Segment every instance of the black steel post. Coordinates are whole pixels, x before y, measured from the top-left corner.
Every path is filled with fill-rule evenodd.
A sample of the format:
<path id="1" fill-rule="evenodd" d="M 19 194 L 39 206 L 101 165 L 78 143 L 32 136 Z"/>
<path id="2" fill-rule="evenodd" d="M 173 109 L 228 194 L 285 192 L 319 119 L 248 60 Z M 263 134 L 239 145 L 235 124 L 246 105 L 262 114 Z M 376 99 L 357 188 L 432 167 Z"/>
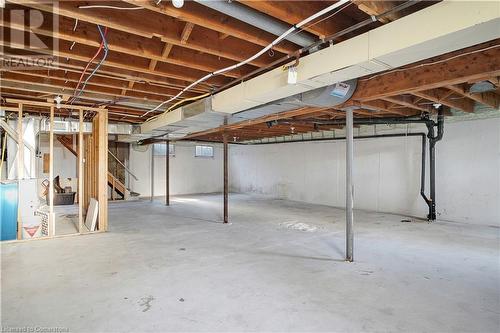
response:
<path id="1" fill-rule="evenodd" d="M 223 221 L 224 223 L 228 223 L 228 139 L 226 134 L 223 134 L 223 179 L 224 177 L 223 196 L 224 205 L 223 212 L 224 217 Z"/>
<path id="2" fill-rule="evenodd" d="M 169 140 L 166 140 L 166 175 L 165 173 L 166 181 L 166 194 L 165 205 L 168 206 L 170 205 L 170 201 L 169 180 L 169 169 L 170 169 L 169 164 L 170 156 L 169 151 L 169 147 L 170 143 Z"/>

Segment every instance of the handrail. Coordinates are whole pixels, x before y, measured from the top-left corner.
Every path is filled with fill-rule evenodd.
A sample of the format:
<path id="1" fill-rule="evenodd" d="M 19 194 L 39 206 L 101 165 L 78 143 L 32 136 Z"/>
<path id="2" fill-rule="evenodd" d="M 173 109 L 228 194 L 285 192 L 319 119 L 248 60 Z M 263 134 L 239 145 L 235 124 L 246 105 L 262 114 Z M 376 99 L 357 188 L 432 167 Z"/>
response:
<path id="1" fill-rule="evenodd" d="M 137 181 L 138 181 L 138 178 L 123 164 L 108 148 L 108 153 L 122 166 L 123 166 L 126 171 Z"/>

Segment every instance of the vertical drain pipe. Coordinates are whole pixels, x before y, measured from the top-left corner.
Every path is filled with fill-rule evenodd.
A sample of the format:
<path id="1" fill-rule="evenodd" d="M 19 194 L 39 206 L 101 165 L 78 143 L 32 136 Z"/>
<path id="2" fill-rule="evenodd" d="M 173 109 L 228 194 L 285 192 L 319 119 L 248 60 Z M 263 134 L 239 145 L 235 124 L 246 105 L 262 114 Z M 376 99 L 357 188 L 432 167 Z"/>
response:
<path id="1" fill-rule="evenodd" d="M 345 260 L 349 262 L 353 262 L 353 194 L 354 190 L 353 185 L 353 141 L 354 143 L 353 134 L 353 110 L 349 108 L 346 112 L 346 256 Z"/>
<path id="2" fill-rule="evenodd" d="M 429 149 L 430 168 L 429 169 L 430 173 L 429 177 L 430 181 L 430 198 L 428 199 L 429 207 L 429 213 L 427 217 L 430 222 L 436 220 L 436 205 L 435 182 L 435 147 L 436 143 L 442 139 L 444 132 L 444 109 L 441 104 L 438 108 L 438 114 L 437 123 L 432 121 L 426 123 L 428 129 Z M 434 135 L 434 127 L 437 127 L 437 135 Z"/>

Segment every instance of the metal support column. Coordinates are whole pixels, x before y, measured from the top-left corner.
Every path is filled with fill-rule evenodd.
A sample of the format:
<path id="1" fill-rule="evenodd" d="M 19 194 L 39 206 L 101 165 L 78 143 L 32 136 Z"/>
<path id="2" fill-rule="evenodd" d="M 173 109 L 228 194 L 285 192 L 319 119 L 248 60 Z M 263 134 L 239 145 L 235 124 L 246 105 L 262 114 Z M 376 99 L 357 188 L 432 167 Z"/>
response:
<path id="1" fill-rule="evenodd" d="M 166 140 L 166 175 L 165 173 L 166 181 L 165 195 L 166 195 L 165 201 L 165 205 L 168 206 L 170 205 L 170 201 L 169 180 L 169 168 L 170 170 L 169 162 L 170 158 L 169 148 L 170 144 L 169 140 Z"/>
<path id="2" fill-rule="evenodd" d="M 353 110 L 347 110 L 346 113 L 346 256 L 345 260 L 351 262 L 353 261 L 353 194 L 354 190 L 353 179 L 353 131 Z"/>
<path id="3" fill-rule="evenodd" d="M 150 201 L 153 202 L 154 198 L 154 144 L 151 144 L 151 194 Z"/>
<path id="4" fill-rule="evenodd" d="M 223 133 L 223 170 L 224 176 L 223 174 L 224 182 L 224 194 L 223 192 L 224 207 L 223 211 L 224 217 L 224 223 L 228 223 L 228 142 L 227 135 Z"/>

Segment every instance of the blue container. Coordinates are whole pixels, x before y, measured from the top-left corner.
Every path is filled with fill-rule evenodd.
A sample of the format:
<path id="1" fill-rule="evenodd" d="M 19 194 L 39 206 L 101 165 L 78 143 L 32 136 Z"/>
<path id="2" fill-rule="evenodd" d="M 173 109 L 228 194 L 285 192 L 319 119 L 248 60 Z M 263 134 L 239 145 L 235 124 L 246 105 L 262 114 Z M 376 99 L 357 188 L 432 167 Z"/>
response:
<path id="1" fill-rule="evenodd" d="M 0 183 L 0 233 L 1 237 L 0 240 L 9 240 L 16 239 L 17 229 L 18 205 L 18 183 L 8 183 L 6 184 Z"/>

